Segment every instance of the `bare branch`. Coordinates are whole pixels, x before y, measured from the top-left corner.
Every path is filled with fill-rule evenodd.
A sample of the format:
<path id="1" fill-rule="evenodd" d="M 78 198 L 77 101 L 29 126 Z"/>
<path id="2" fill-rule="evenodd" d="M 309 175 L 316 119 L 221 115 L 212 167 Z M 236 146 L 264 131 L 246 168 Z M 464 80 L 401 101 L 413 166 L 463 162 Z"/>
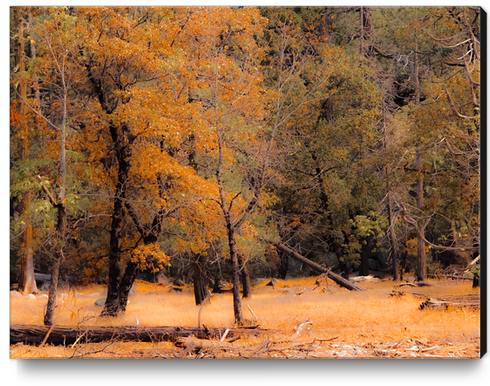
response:
<path id="1" fill-rule="evenodd" d="M 477 117 L 475 116 L 467 116 L 460 113 L 457 109 L 455 105 L 455 103 L 451 97 L 447 89 L 445 88 L 444 87 L 445 92 L 451 107 L 451 109 L 455 115 L 461 118 L 466 119 L 474 119 Z"/>
<path id="2" fill-rule="evenodd" d="M 421 231 L 417 223 L 408 213 L 404 204 L 398 204 L 402 210 L 402 218 L 408 223 L 414 226 L 418 234 L 426 244 L 433 248 L 438 250 L 451 251 L 478 251 L 481 249 L 478 247 L 450 247 L 437 245 L 432 243 L 426 239 L 424 235 Z"/>
<path id="3" fill-rule="evenodd" d="M 52 204 L 53 206 L 57 206 L 58 204 L 57 200 L 53 197 L 51 193 L 47 188 L 45 185 L 41 184 L 42 187 L 45 192 L 48 196 L 49 200 Z M 42 180 L 41 176 L 38 175 L 37 178 L 41 183 L 42 181 Z"/>

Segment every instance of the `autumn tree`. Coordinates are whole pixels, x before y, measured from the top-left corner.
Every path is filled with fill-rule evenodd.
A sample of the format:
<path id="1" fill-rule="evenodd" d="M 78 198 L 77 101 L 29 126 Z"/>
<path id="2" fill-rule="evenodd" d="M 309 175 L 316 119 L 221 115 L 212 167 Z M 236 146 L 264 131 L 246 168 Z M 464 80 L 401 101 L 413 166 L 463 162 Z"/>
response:
<path id="1" fill-rule="evenodd" d="M 193 168 L 180 164 L 178 153 L 192 132 L 201 130 L 198 121 L 194 117 L 199 115 L 188 102 L 187 89 L 189 85 L 179 80 L 186 69 L 176 41 L 189 15 L 187 9 L 154 8 L 80 8 L 80 21 L 77 26 L 86 38 L 79 48 L 78 64 L 85 72 L 85 90 L 89 107 L 80 118 L 85 135 L 87 150 L 91 155 L 91 162 L 100 163 L 95 176 L 101 185 L 108 176 L 111 182 L 110 201 L 112 208 L 108 254 L 109 258 L 109 280 L 108 293 L 103 315 L 114 315 L 125 310 L 127 296 L 142 262 L 148 261 L 151 255 L 160 265 L 169 259 L 160 249 L 157 241 L 164 219 L 175 212 L 175 197 L 192 183 Z M 137 233 L 133 235 L 125 226 L 127 213 L 132 220 Z M 152 211 L 144 211 L 138 200 L 150 200 Z M 127 256 L 126 265 L 121 265 L 122 256 Z M 89 138 L 99 138 L 95 142 Z"/>
<path id="2" fill-rule="evenodd" d="M 242 192 L 241 181 L 237 187 L 232 175 L 235 171 L 243 175 L 244 170 L 236 169 L 237 156 L 241 155 L 244 167 L 247 158 L 253 162 L 253 149 L 248 145 L 247 141 L 256 141 L 255 137 L 263 130 L 260 126 L 266 114 L 264 96 L 266 92 L 261 84 L 263 79 L 260 63 L 265 49 L 257 43 L 265 21 L 259 14 L 258 10 L 251 8 L 236 9 L 217 7 L 219 8 L 205 8 L 186 25 L 189 47 L 193 55 L 192 59 L 198 71 L 197 77 L 198 83 L 196 88 L 192 90 L 191 98 L 198 100 L 203 106 L 204 118 L 213 133 L 213 146 L 216 152 L 216 157 L 212 162 L 211 167 L 214 171 L 220 197 L 216 200 L 221 210 L 221 217 L 227 233 L 229 255 L 233 269 L 233 292 L 235 321 L 239 324 L 243 323 L 243 316 L 241 307 L 239 283 L 240 269 L 237 248 L 237 238 L 248 217 L 259 200 L 264 183 L 264 172 L 254 184 L 246 185 Z M 259 165 L 264 162 L 261 156 L 255 162 Z"/>
<path id="3" fill-rule="evenodd" d="M 18 282 L 20 291 L 25 294 L 38 292 L 34 276 L 34 258 L 33 231 L 31 215 L 29 212 L 31 204 L 32 190 L 28 188 L 21 193 L 20 203 L 18 211 L 24 219 L 19 237 L 20 244 L 19 255 L 20 265 Z M 14 133 L 18 138 L 18 144 L 19 162 L 26 162 L 29 158 L 29 145 L 30 140 L 28 132 L 28 109 L 26 105 L 27 101 L 27 83 L 25 79 L 21 79 L 15 83 L 16 93 L 16 103 L 12 105 L 11 120 L 11 125 L 18 129 L 18 133 Z M 14 71 L 24 76 L 26 69 L 25 61 L 26 61 L 25 29 L 28 19 L 28 12 L 19 7 L 14 10 L 14 25 L 18 28 L 16 32 L 16 38 L 15 66 Z"/>

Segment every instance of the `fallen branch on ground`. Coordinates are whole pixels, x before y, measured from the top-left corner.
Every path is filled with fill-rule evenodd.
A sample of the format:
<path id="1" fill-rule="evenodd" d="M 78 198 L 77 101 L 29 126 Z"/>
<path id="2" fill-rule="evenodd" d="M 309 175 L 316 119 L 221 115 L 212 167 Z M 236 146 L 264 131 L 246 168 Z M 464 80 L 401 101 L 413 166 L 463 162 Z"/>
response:
<path id="1" fill-rule="evenodd" d="M 298 253 L 283 244 L 273 242 L 265 240 L 272 245 L 277 249 L 287 254 L 294 259 L 302 263 L 312 269 L 320 273 L 324 273 L 331 279 L 341 286 L 348 289 L 352 291 L 366 291 L 366 289 L 360 287 L 339 275 L 332 272 L 328 269 L 304 257 Z"/>
<path id="2" fill-rule="evenodd" d="M 468 294 L 444 295 L 438 295 L 429 297 L 426 301 L 420 304 L 420 309 L 428 308 L 441 309 L 445 309 L 449 307 L 461 307 L 480 308 L 480 293 L 470 293 Z"/>
<path id="3" fill-rule="evenodd" d="M 295 329 L 296 331 L 295 337 L 292 339 L 294 340 L 298 337 L 303 328 L 308 325 L 312 325 L 312 321 L 308 319 L 303 323 L 301 324 Z"/>

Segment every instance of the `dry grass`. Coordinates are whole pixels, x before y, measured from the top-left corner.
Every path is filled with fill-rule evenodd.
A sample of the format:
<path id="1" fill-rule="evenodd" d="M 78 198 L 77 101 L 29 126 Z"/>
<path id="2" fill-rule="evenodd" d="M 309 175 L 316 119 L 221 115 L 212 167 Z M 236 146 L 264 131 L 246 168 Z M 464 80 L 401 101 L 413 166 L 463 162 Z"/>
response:
<path id="1" fill-rule="evenodd" d="M 239 341 L 242 348 L 259 346 L 268 338 L 268 343 L 259 351 L 250 350 L 260 357 L 288 356 L 301 357 L 304 353 L 295 354 L 287 348 L 278 348 L 274 345 L 281 340 L 304 342 L 310 357 L 365 356 L 412 357 L 414 351 L 424 357 L 479 357 L 480 311 L 475 309 L 457 308 L 444 310 L 418 309 L 422 300 L 412 296 L 389 297 L 395 283 L 390 281 L 358 284 L 370 291 L 356 293 L 340 288 L 329 281 L 328 287 L 315 286 L 315 278 L 309 278 L 277 282 L 274 288 L 265 285 L 268 280 L 255 287 L 252 299 L 243 299 L 243 311 L 246 319 L 255 320 L 247 305 L 257 317 L 261 328 L 282 331 L 271 336 L 243 338 Z M 135 325 L 137 317 L 140 326 L 198 326 L 199 307 L 195 306 L 192 288 L 187 288 L 181 293 L 169 292 L 169 287 L 137 281 L 135 287 L 137 294 L 131 297 L 126 314 L 118 318 L 98 317 L 102 308 L 95 305 L 96 298 L 103 297 L 104 286 L 93 286 L 69 292 L 67 296 L 58 301 L 56 325 L 75 325 L 82 322 L 88 325 Z M 146 356 L 153 357 L 175 357 L 181 355 L 170 342 L 148 343 L 129 343 L 114 342 L 69 348 L 48 346 L 41 348 L 23 345 L 11 346 L 11 358 L 120 357 Z M 202 312 L 202 324 L 215 327 L 233 327 L 232 294 L 227 293 L 213 296 L 210 303 L 205 305 Z M 29 300 L 22 298 L 11 298 L 10 311 L 11 324 L 42 324 L 45 300 Z M 455 294 L 478 292 L 469 282 L 460 283 L 432 281 L 433 286 L 417 288 L 401 288 L 405 293 L 414 292 L 432 295 Z M 215 352 L 210 357 L 235 357 L 232 352 Z M 308 320 L 312 323 L 303 326 L 298 335 L 296 328 Z M 96 292 L 101 294 L 97 297 L 86 296 Z M 414 341 L 419 350 L 414 350 Z M 157 294 L 145 294 L 152 291 Z"/>

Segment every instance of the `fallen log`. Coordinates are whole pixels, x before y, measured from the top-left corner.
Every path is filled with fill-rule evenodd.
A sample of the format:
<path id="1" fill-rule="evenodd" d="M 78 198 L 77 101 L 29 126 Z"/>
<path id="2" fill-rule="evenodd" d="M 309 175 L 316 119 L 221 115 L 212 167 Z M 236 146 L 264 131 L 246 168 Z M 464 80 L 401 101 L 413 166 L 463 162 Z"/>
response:
<path id="1" fill-rule="evenodd" d="M 423 287 L 432 286 L 432 284 L 424 282 L 419 282 L 417 283 L 404 283 L 396 284 L 395 287 L 401 287 L 405 286 L 414 287 Z"/>
<path id="2" fill-rule="evenodd" d="M 391 294 L 388 296 L 395 297 L 399 297 L 407 295 L 415 296 L 414 297 L 426 300 L 430 299 L 429 298 L 429 296 L 424 294 L 421 294 L 413 292 L 406 292 L 393 290 Z"/>
<path id="3" fill-rule="evenodd" d="M 458 275 L 442 274 L 432 274 L 427 276 L 434 278 L 440 278 L 444 277 L 445 278 L 449 278 L 459 280 L 473 280 L 473 277 L 466 277 Z"/>
<path id="4" fill-rule="evenodd" d="M 345 279 L 341 276 L 336 274 L 314 262 L 304 257 L 298 253 L 283 244 L 267 241 L 279 250 L 287 254 L 294 259 L 302 263 L 312 269 L 320 273 L 325 273 L 331 279 L 341 286 L 348 289 L 352 291 L 366 291 L 366 289 L 358 286 L 350 281 Z"/>
<path id="5" fill-rule="evenodd" d="M 130 341 L 149 342 L 168 341 L 175 342 L 178 338 L 185 337 L 194 336 L 199 339 L 220 339 L 225 332 L 226 328 L 205 327 L 201 329 L 197 327 L 147 326 L 79 326 L 81 327 L 57 326 L 53 327 L 48 336 L 49 326 L 23 325 L 18 324 L 10 326 L 10 344 L 22 343 L 33 345 L 39 345 L 46 339 L 44 343 L 55 345 L 70 345 L 76 343 L 95 343 L 107 341 Z M 227 337 L 231 338 L 242 335 L 258 335 L 267 332 L 271 330 L 244 328 L 234 328 L 228 330 Z"/>
<path id="6" fill-rule="evenodd" d="M 420 304 L 420 309 L 430 308 L 437 309 L 446 309 L 449 307 L 458 307 L 480 308 L 480 293 L 469 293 L 471 294 L 442 295 L 429 297 L 427 300 Z"/>
<path id="7" fill-rule="evenodd" d="M 477 264 L 480 259 L 480 255 L 478 255 L 474 260 L 470 262 L 470 263 L 462 272 L 463 274 L 469 272 L 472 268 L 477 266 Z"/>

